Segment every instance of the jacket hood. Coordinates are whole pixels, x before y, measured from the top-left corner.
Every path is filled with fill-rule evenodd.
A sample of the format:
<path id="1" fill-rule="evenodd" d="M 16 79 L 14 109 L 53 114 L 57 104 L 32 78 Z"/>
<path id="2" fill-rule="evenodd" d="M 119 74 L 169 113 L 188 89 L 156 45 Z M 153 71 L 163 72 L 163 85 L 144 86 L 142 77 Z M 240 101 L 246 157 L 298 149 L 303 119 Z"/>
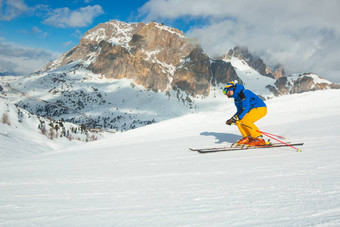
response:
<path id="1" fill-rule="evenodd" d="M 246 88 L 244 86 L 240 84 L 236 84 L 234 92 L 232 97 L 234 98 L 238 97 L 239 93 Z"/>

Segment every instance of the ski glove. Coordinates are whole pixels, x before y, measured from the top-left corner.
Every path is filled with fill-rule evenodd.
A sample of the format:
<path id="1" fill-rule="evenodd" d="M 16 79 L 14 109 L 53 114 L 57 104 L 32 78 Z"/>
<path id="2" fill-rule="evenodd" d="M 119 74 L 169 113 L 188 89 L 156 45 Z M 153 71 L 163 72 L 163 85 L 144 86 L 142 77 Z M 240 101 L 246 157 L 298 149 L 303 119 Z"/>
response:
<path id="1" fill-rule="evenodd" d="M 238 120 L 239 122 L 239 119 L 237 115 L 234 115 L 233 117 L 226 121 L 226 124 L 229 125 L 236 123 Z"/>

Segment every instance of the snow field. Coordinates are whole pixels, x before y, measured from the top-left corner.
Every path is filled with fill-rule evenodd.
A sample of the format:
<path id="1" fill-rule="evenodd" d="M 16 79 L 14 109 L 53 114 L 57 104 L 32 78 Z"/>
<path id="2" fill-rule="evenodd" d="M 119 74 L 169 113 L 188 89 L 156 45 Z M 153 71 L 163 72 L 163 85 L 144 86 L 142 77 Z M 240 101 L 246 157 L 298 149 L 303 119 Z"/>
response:
<path id="1" fill-rule="evenodd" d="M 0 226 L 209 226 L 340 226 L 340 160 L 339 143 L 340 133 L 339 125 L 340 104 L 337 100 L 340 94 L 340 90 L 328 90 L 280 97 L 266 101 L 268 108 L 268 115 L 257 124 L 261 130 L 284 136 L 291 142 L 305 142 L 301 153 L 296 152 L 291 148 L 284 148 L 199 154 L 188 150 L 189 147 L 227 146 L 240 137 L 236 126 L 227 126 L 223 123 L 235 112 L 231 99 L 226 98 L 223 104 L 196 114 L 191 114 L 121 133 L 112 134 L 101 140 L 84 144 L 70 146 L 19 160 L 10 160 L 0 163 Z"/>

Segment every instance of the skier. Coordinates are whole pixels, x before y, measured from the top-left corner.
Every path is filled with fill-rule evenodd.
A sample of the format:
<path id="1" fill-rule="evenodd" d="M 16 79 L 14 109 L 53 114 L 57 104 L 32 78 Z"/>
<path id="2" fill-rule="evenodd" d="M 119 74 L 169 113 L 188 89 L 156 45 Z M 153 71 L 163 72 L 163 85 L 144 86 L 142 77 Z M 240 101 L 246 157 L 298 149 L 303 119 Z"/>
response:
<path id="1" fill-rule="evenodd" d="M 236 124 L 243 137 L 243 138 L 236 143 L 237 145 L 260 146 L 265 145 L 266 143 L 262 135 L 257 127 L 254 123 L 265 116 L 267 112 L 267 107 L 263 100 L 251 91 L 244 88 L 244 86 L 232 81 L 227 84 L 223 90 L 223 93 L 229 97 L 227 98 L 234 98 L 234 102 L 237 108 L 236 114 L 226 121 L 226 125 Z"/>

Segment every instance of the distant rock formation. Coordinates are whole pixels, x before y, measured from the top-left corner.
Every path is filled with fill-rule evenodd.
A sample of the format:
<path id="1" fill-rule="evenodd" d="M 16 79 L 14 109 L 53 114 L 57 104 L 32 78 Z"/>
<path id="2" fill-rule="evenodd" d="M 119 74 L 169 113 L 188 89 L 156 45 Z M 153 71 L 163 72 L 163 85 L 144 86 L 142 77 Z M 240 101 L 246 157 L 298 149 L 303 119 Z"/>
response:
<path id="1" fill-rule="evenodd" d="M 320 82 L 320 77 L 306 75 L 295 77 L 287 76 L 282 66 L 278 63 L 273 69 L 266 65 L 262 59 L 250 53 L 248 48 L 237 46 L 221 57 L 216 59 L 211 59 L 204 51 L 197 40 L 187 38 L 182 31 L 155 22 L 147 23 L 127 23 L 113 20 L 97 26 L 85 33 L 79 44 L 63 55 L 57 60 L 46 65 L 41 71 L 49 71 L 71 63 L 78 62 L 78 65 L 106 78 L 120 79 L 124 78 L 131 79 L 137 84 L 154 91 L 182 90 L 192 96 L 200 95 L 208 96 L 211 87 L 226 83 L 232 80 L 237 80 L 242 84 L 242 80 L 236 73 L 234 68 L 228 60 L 233 57 L 244 61 L 252 68 L 262 75 L 276 80 L 275 84 L 268 85 L 264 84 L 275 95 L 282 95 L 329 88 L 338 88 L 338 85 L 327 82 Z"/>
<path id="2" fill-rule="evenodd" d="M 171 89 L 180 89 L 187 92 L 193 96 L 198 95 L 209 95 L 211 83 L 215 84 L 222 83 L 238 78 L 231 64 L 210 59 L 208 55 L 204 53 L 197 40 L 190 39 L 184 36 L 183 32 L 154 22 L 148 23 L 135 23 L 129 24 L 118 21 L 111 21 L 99 25 L 87 32 L 81 40 L 79 44 L 63 55 L 60 58 L 44 67 L 41 71 L 53 70 L 69 63 L 77 61 L 96 74 L 100 74 L 106 78 L 113 78 L 118 79 L 125 78 L 132 79 L 135 83 L 155 91 L 165 91 Z"/>
<path id="3" fill-rule="evenodd" d="M 232 49 L 225 55 L 224 55 L 220 58 L 228 60 L 232 58 L 230 57 L 234 57 L 245 61 L 251 67 L 261 74 L 261 75 L 275 79 L 285 76 L 285 73 L 283 67 L 279 64 L 278 64 L 272 69 L 264 63 L 264 61 L 259 57 L 252 55 L 249 51 L 247 47 L 243 47 L 237 46 Z"/>

